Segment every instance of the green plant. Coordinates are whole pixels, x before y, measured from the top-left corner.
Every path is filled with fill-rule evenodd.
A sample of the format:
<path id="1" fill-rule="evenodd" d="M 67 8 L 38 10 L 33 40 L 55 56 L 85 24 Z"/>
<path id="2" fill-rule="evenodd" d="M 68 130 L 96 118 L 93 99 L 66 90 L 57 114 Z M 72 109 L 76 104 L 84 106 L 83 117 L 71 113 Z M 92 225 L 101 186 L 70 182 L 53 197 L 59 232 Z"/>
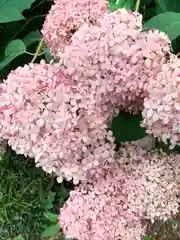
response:
<path id="1" fill-rule="evenodd" d="M 52 3 L 51 1 L 47 0 L 29 0 L 25 1 L 19 0 L 0 0 L 0 33 L 1 37 L 0 56 L 0 77 L 6 77 L 9 68 L 13 68 L 19 65 L 30 62 L 35 56 L 41 59 L 46 50 L 44 46 L 39 53 L 36 52 L 37 48 L 37 44 L 41 41 L 42 37 L 40 31 L 45 18 L 45 16 Z"/>
<path id="2" fill-rule="evenodd" d="M 42 232 L 41 237 L 44 238 L 56 236 L 60 231 L 60 226 L 58 222 L 58 215 L 53 213 L 49 211 L 46 211 L 44 215 L 45 217 L 49 222 L 50 223 L 48 227 Z"/>
<path id="3" fill-rule="evenodd" d="M 8 148 L 0 164 L 0 240 L 6 240 L 15 237 L 16 240 L 29 239 L 40 239 L 40 233 L 47 227 L 49 223 L 46 216 L 45 212 L 49 209 L 53 209 L 57 200 L 58 204 L 59 208 L 59 199 L 55 197 L 55 193 L 52 192 L 51 188 L 58 188 L 54 182 L 53 178 L 46 176 L 42 170 L 35 167 L 31 159 L 26 159 L 20 155 L 16 155 L 14 152 L 9 149 Z M 64 202 L 63 201 L 62 197 L 60 201 Z"/>
<path id="4" fill-rule="evenodd" d="M 41 238 L 45 238 L 54 237 L 58 236 L 58 240 L 65 240 L 65 238 L 61 232 L 60 231 L 60 225 L 58 222 L 58 214 L 56 213 L 55 202 L 55 193 L 51 192 L 50 194 L 42 204 L 44 207 L 45 208 L 44 217 L 45 218 L 47 222 L 47 226 L 45 227 L 41 233 Z M 59 214 L 59 206 L 62 206 L 67 198 L 69 197 L 69 193 L 68 188 L 66 188 L 62 183 L 59 187 L 59 190 L 57 190 L 57 193 L 59 196 L 60 197 L 56 196 L 57 201 L 56 204 L 58 208 L 57 211 Z M 53 212 L 51 211 L 54 210 Z"/>
<path id="5" fill-rule="evenodd" d="M 15 236 L 14 240 L 25 240 L 23 236 L 21 235 L 20 235 L 16 237 Z"/>

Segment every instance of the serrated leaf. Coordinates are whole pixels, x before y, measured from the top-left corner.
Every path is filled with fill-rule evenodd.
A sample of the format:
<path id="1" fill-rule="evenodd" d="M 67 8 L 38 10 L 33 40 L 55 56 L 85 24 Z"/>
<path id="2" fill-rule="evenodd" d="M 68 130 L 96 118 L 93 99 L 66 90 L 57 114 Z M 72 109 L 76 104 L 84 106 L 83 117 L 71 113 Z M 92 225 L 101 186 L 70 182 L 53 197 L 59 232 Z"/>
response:
<path id="1" fill-rule="evenodd" d="M 112 130 L 117 142 L 134 141 L 142 138 L 146 136 L 147 135 L 144 128 L 140 127 L 140 123 L 142 119 L 142 117 L 139 113 L 139 115 L 130 115 L 132 114 L 122 112 L 116 117 L 112 119 L 111 126 L 111 130 Z"/>
<path id="2" fill-rule="evenodd" d="M 56 223 L 58 220 L 58 215 L 48 211 L 44 213 L 45 218 L 46 218 L 50 221 L 54 223 Z"/>
<path id="3" fill-rule="evenodd" d="M 118 10 L 116 9 L 124 8 L 132 10 L 134 3 L 134 1 L 132 0 L 109 0 L 108 5 L 110 11 L 112 12 Z"/>
<path id="4" fill-rule="evenodd" d="M 180 12 L 180 1 L 178 0 L 158 0 L 158 2 L 157 0 L 158 4 L 163 12 L 167 12 L 169 11 L 176 12 Z"/>
<path id="5" fill-rule="evenodd" d="M 180 34 L 180 13 L 168 12 L 164 13 L 162 13 L 156 16 L 155 16 L 146 22 L 145 25 L 146 29 L 157 29 L 161 31 L 166 33 L 169 36 L 170 40 L 176 39 Z"/>
<path id="6" fill-rule="evenodd" d="M 4 68 L 6 66 L 14 59 L 20 55 L 25 53 L 26 51 L 26 47 L 23 41 L 19 39 L 17 39 L 12 41 L 7 45 L 7 46 L 5 50 L 4 56 L 4 60 L 0 62 L 0 70 Z"/>
<path id="7" fill-rule="evenodd" d="M 29 9 L 31 6 L 34 1 L 35 3 L 35 0 L 0 0 L 0 23 L 4 23 L 13 21 L 17 21 L 25 19 L 23 15 L 21 14 L 25 9 Z"/>
<path id="8" fill-rule="evenodd" d="M 48 237 L 52 237 L 59 233 L 60 231 L 60 225 L 58 224 L 52 224 L 54 225 L 50 225 L 41 235 L 42 238 Z"/>
<path id="9" fill-rule="evenodd" d="M 42 37 L 40 33 L 40 31 L 36 30 L 38 31 L 33 31 L 29 33 L 24 37 L 23 41 L 26 46 L 26 49 L 28 47 L 32 44 L 39 41 Z"/>

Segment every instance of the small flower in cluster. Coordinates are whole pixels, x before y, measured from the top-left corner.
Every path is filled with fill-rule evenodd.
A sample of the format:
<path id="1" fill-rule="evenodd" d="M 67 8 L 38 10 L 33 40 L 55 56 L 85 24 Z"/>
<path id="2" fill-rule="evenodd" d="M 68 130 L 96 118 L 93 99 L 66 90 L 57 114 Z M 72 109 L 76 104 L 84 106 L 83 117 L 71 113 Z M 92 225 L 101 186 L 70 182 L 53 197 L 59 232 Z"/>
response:
<path id="1" fill-rule="evenodd" d="M 50 49 L 52 54 L 56 56 L 57 58 L 61 58 L 61 54 L 64 50 L 65 46 L 69 45 L 71 41 L 71 38 L 76 31 L 78 30 L 82 23 L 86 22 L 87 23 L 96 25 L 98 23 L 98 19 L 107 11 L 108 11 L 107 6 L 107 0 L 55 0 L 55 2 L 46 18 L 42 31 L 45 41 L 47 45 Z"/>
<path id="2" fill-rule="evenodd" d="M 128 176 L 116 167 L 112 166 L 105 168 L 91 169 L 88 178 L 89 182 L 82 184 L 70 193 L 70 197 L 61 210 L 59 218 L 59 222 L 64 233 L 69 237 L 81 240 L 107 240 L 111 239 L 116 240 L 141 240 L 144 233 L 144 228 L 141 223 L 138 213 L 133 209 L 129 209 L 126 195 L 127 193 L 124 185 L 131 187 L 131 182 Z"/>
<path id="3" fill-rule="evenodd" d="M 180 156 L 173 153 L 169 155 L 161 152 L 148 151 L 140 147 L 136 144 L 124 144 L 120 149 L 116 156 L 118 164 L 114 163 L 110 165 L 107 165 L 89 170 L 87 181 L 83 183 L 71 192 L 69 200 L 65 203 L 64 207 L 60 210 L 59 222 L 61 225 L 64 233 L 69 237 L 86 240 L 98 240 L 121 239 L 128 240 L 141 239 L 146 230 L 146 226 L 142 224 L 141 220 L 150 219 L 152 222 L 157 219 L 166 220 L 170 218 L 178 212 L 179 202 L 178 198 L 180 191 Z"/>
<path id="4" fill-rule="evenodd" d="M 55 172 L 60 183 L 65 177 L 69 181 L 73 178 L 74 183 L 78 183 L 78 181 L 84 179 L 88 169 L 97 166 L 101 163 L 108 161 L 112 162 L 114 153 L 114 140 L 111 131 L 107 131 L 107 127 L 104 116 L 103 109 L 96 108 L 93 100 L 87 92 L 79 91 L 79 88 L 72 76 L 68 75 L 65 70 L 56 65 L 49 65 L 43 61 L 39 64 L 31 64 L 20 67 L 10 73 L 6 81 L 0 85 L 0 121 L 1 137 L 8 140 L 9 145 L 18 153 L 27 156 L 35 158 L 36 166 L 42 166 L 43 170 L 49 173 Z"/>
<path id="5" fill-rule="evenodd" d="M 145 89 L 150 77 L 156 75 L 156 74 L 164 63 L 167 62 L 167 58 L 170 52 L 170 41 L 166 35 L 157 31 L 142 32 L 142 17 L 124 9 L 120 9 L 112 13 L 108 13 L 100 20 L 100 24 L 96 26 L 85 24 L 73 35 L 71 44 L 65 48 L 65 52 L 62 57 L 64 63 L 67 67 L 69 73 L 73 73 L 78 78 L 86 77 L 91 78 L 94 83 L 98 87 L 98 91 L 104 95 L 104 99 L 107 99 L 107 104 L 132 111 L 136 112 L 140 109 L 142 109 Z"/>
<path id="6" fill-rule="evenodd" d="M 167 64 L 163 65 L 161 72 L 155 77 L 151 79 L 147 88 L 146 98 L 144 100 L 144 109 L 142 113 L 143 117 L 142 126 L 147 127 L 147 133 L 152 134 L 160 140 L 166 143 L 170 140 L 170 148 L 174 148 L 176 144 L 180 145 L 180 113 L 179 115 L 180 107 L 180 97 L 179 93 L 180 91 L 180 60 L 176 56 L 172 56 L 170 60 Z"/>

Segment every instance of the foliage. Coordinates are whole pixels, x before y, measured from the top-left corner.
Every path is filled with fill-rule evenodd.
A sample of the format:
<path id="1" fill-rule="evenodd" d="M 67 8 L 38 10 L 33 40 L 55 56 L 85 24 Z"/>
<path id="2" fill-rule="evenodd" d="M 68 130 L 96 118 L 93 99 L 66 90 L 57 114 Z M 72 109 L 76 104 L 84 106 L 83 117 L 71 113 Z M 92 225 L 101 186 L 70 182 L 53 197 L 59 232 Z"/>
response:
<path id="1" fill-rule="evenodd" d="M 29 9 L 31 6 L 31 4 L 36 0 L 27 0 L 29 1 L 23 0 L 1 0 L 0 3 L 0 23 L 4 23 L 8 22 L 22 20 L 26 18 L 22 15 L 22 13 L 25 9 Z"/>
<path id="2" fill-rule="evenodd" d="M 135 141 L 136 140 L 140 139 L 146 136 L 146 134 L 145 129 L 144 129 L 140 127 L 140 123 L 142 119 L 141 115 L 132 115 L 128 113 L 121 112 L 119 115 L 113 118 L 111 124 L 111 128 L 115 137 L 117 142 Z"/>
<path id="3" fill-rule="evenodd" d="M 41 235 L 42 238 L 48 237 L 52 237 L 57 235 L 60 231 L 60 226 L 58 222 L 57 223 L 53 223 L 45 229 Z"/>
<path id="4" fill-rule="evenodd" d="M 51 6 L 52 2 L 49 0 L 0 0 L 0 33 L 1 37 L 0 56 L 0 74 L 1 78 L 5 78 L 8 73 L 9 69 L 15 68 L 20 65 L 23 65 L 31 61 L 35 53 L 37 48 L 37 44 L 42 38 L 40 31 L 46 15 Z M 45 48 L 44 48 L 38 57 L 39 60 L 43 56 Z"/>
<path id="5" fill-rule="evenodd" d="M 109 0 L 109 7 L 110 11 L 115 11 L 120 8 L 122 8 L 133 9 L 134 5 L 134 0 Z"/>
<path id="6" fill-rule="evenodd" d="M 50 213 L 45 209 L 51 209 L 52 212 L 56 200 L 59 208 L 59 200 L 55 197 L 55 193 L 52 192 L 51 188 L 58 188 L 54 184 L 53 178 L 48 177 L 44 174 L 42 170 L 35 167 L 30 159 L 28 160 L 21 156 L 17 156 L 9 148 L 0 164 L 0 232 L 0 239 L 8 240 L 8 238 L 17 236 L 15 240 L 23 240 L 23 236 L 26 239 L 39 239 L 40 233 L 46 229 L 49 223 L 47 216 L 51 221 L 56 217 L 55 213 Z M 60 201 L 64 202 L 63 195 Z M 60 187 L 63 188 L 63 185 Z"/>
<path id="7" fill-rule="evenodd" d="M 13 240 L 25 240 L 23 236 L 21 235 L 20 235 L 14 238 L 16 239 Z"/>
<path id="8" fill-rule="evenodd" d="M 7 45 L 7 46 L 5 50 L 4 56 L 4 60 L 0 62 L 0 69 L 4 68 L 6 66 L 15 58 L 20 55 L 25 53 L 26 51 L 26 47 L 23 41 L 19 39 L 17 39 L 12 41 Z"/>
<path id="9" fill-rule="evenodd" d="M 160 31 L 164 32 L 169 36 L 170 40 L 173 40 L 177 38 L 180 34 L 180 13 L 168 12 L 164 12 L 166 13 L 161 13 L 154 17 L 149 20 L 145 25 L 148 29 L 155 29 L 155 28 L 160 30 Z"/>

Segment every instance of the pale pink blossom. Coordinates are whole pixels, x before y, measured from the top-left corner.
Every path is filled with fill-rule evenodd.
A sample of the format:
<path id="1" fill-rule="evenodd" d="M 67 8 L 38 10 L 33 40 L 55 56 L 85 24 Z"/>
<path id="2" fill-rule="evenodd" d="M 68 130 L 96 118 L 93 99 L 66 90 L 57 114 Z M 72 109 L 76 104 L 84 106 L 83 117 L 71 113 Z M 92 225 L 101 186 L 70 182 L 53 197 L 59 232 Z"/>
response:
<path id="1" fill-rule="evenodd" d="M 89 182 L 82 184 L 73 191 L 70 192 L 70 197 L 65 204 L 59 216 L 59 222 L 64 233 L 69 237 L 84 240 L 123 240 L 140 240 L 144 233 L 144 229 L 140 221 L 139 214 L 131 209 L 129 209 L 126 193 L 128 193 L 124 187 L 125 184 L 130 187 L 132 183 L 127 183 L 129 177 L 119 169 L 113 166 L 105 168 L 100 168 L 97 170 L 91 170 L 88 177 Z"/>
<path id="2" fill-rule="evenodd" d="M 117 158 L 121 168 L 133 179 L 137 180 L 141 186 L 142 191 L 138 193 L 138 189 L 133 191 L 129 187 L 129 198 L 132 203 L 139 203 L 139 209 L 142 208 L 142 219 L 148 219 L 153 222 L 156 220 L 166 220 L 171 218 L 178 213 L 180 200 L 179 198 L 180 190 L 180 155 L 176 153 L 165 153 L 160 150 L 154 150 L 148 151 L 140 147 L 138 142 L 133 144 L 124 144 L 124 147 L 120 148 Z M 135 185 L 136 181 L 133 180 Z"/>
<path id="3" fill-rule="evenodd" d="M 62 57 L 63 61 L 67 68 L 68 72 L 76 76 L 77 79 L 81 79 L 85 78 L 92 79 L 93 84 L 97 86 L 96 91 L 101 95 L 102 95 L 110 109 L 116 108 L 125 109 L 131 111 L 137 112 L 142 109 L 145 90 L 148 82 L 151 76 L 155 76 L 163 64 L 167 62 L 171 50 L 170 45 L 170 41 L 166 35 L 157 31 L 142 32 L 142 16 L 126 10 L 124 9 L 120 9 L 112 13 L 106 13 L 104 17 L 100 20 L 100 24 L 95 26 L 86 24 L 86 23 L 72 36 L 72 43 L 65 48 L 65 52 Z"/>
<path id="4" fill-rule="evenodd" d="M 50 49 L 52 54 L 59 58 L 61 57 L 61 53 L 64 52 L 64 48 L 71 43 L 71 38 L 74 34 L 84 22 L 95 25 L 97 24 L 100 17 L 107 11 L 108 11 L 107 6 L 107 0 L 54 0 L 55 4 L 52 6 L 50 11 L 45 20 L 42 31 L 45 41 L 47 45 Z"/>
<path id="5" fill-rule="evenodd" d="M 151 78 L 148 86 L 146 90 L 146 97 L 144 100 L 144 109 L 142 113 L 143 119 L 142 126 L 147 127 L 147 133 L 152 134 L 160 140 L 166 143 L 170 140 L 170 147 L 173 148 L 176 144 L 180 145 L 180 116 L 179 112 L 180 108 L 180 94 L 179 96 L 180 88 L 180 61 L 177 57 L 172 55 L 170 61 L 162 66 L 162 70 L 156 76 Z"/>
<path id="6" fill-rule="evenodd" d="M 165 153 L 153 151 L 148 152 L 147 150 L 143 149 L 136 144 L 128 144 L 122 146 L 116 156 L 117 164 L 107 165 L 89 170 L 87 181 L 82 184 L 70 193 L 70 197 L 63 207 L 60 211 L 59 222 L 65 234 L 69 237 L 86 240 L 107 240 L 111 239 L 116 240 L 141 240 L 146 231 L 146 225 L 142 225 L 142 220 L 150 219 L 152 222 L 157 219 L 166 220 L 170 218 L 178 212 L 180 187 L 180 156 L 173 153 L 169 155 Z"/>
<path id="7" fill-rule="evenodd" d="M 42 166 L 43 170 L 49 173 L 55 172 L 58 177 L 58 182 L 60 182 L 65 178 L 70 181 L 73 177 L 74 183 L 85 178 L 87 170 L 109 160 L 108 161 L 112 162 L 114 153 L 114 140 L 111 131 L 107 131 L 106 118 L 104 114 L 103 109 L 96 107 L 96 103 L 93 99 L 87 88 L 80 88 L 72 76 L 66 73 L 66 70 L 56 65 L 49 65 L 43 61 L 39 64 L 31 64 L 20 67 L 10 73 L 7 79 L 0 87 L 1 90 L 0 95 L 0 121 L 1 137 L 8 140 L 9 145 L 18 153 L 27 156 L 35 158 L 36 166 Z"/>

